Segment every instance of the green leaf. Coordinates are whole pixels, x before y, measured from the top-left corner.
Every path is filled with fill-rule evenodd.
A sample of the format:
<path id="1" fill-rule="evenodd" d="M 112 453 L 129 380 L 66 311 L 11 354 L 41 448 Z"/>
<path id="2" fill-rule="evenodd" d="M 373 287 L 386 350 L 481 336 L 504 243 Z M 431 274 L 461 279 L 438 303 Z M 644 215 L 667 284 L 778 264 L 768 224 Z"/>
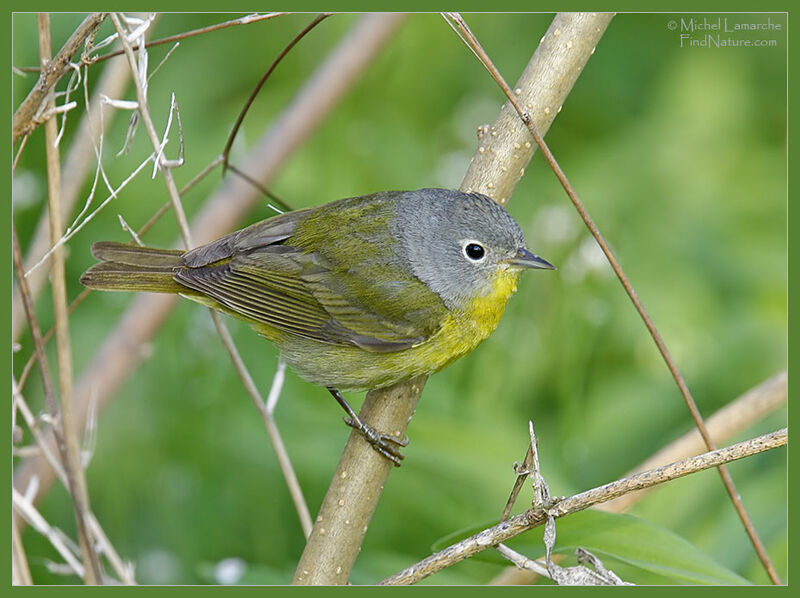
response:
<path id="1" fill-rule="evenodd" d="M 631 515 L 611 513 L 590 509 L 556 520 L 557 537 L 554 553 L 572 554 L 577 547 L 581 547 L 601 558 L 607 568 L 614 568 L 612 561 L 626 564 L 636 569 L 661 576 L 676 583 L 689 583 L 715 585 L 749 585 L 749 581 L 720 564 L 713 558 L 676 533 Z M 520 535 L 505 544 L 532 559 L 545 555 L 541 527 Z M 446 536 L 435 543 L 433 550 L 439 550 L 485 529 L 494 523 L 483 526 L 475 527 Z M 474 557 L 491 562 L 508 564 L 496 551 L 487 550 Z M 637 579 L 624 579 L 636 583 Z"/>

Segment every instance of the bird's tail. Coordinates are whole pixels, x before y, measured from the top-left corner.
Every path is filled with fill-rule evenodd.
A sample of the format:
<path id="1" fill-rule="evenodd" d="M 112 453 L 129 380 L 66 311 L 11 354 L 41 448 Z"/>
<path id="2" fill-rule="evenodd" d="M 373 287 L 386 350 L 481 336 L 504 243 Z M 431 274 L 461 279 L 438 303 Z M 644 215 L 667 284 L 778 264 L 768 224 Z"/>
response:
<path id="1" fill-rule="evenodd" d="M 174 281 L 173 276 L 176 271 L 184 266 L 181 257 L 184 252 L 180 250 L 157 249 L 113 242 L 100 242 L 93 244 L 91 250 L 93 255 L 101 261 L 82 274 L 80 281 L 86 287 L 97 290 L 142 291 L 147 292 L 174 293 L 185 292 L 187 288 Z"/>

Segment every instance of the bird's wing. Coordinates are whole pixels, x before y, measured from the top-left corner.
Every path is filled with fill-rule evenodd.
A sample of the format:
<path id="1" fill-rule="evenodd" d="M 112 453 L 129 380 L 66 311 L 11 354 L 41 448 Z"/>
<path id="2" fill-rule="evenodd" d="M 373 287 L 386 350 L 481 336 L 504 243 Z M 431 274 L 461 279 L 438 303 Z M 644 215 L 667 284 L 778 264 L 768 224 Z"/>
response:
<path id="1" fill-rule="evenodd" d="M 424 341 L 438 329 L 447 312 L 441 300 L 392 256 L 391 243 L 373 244 L 369 239 L 368 231 L 360 230 L 355 246 L 351 235 L 336 222 L 342 207 L 327 217 L 323 226 L 304 224 L 306 213 L 293 212 L 264 221 L 184 254 L 185 267 L 175 272 L 176 281 L 215 300 L 237 314 L 284 331 L 331 344 L 354 345 L 373 352 L 390 352 L 407 348 Z M 336 242 L 329 241 L 332 230 L 337 232 Z"/>

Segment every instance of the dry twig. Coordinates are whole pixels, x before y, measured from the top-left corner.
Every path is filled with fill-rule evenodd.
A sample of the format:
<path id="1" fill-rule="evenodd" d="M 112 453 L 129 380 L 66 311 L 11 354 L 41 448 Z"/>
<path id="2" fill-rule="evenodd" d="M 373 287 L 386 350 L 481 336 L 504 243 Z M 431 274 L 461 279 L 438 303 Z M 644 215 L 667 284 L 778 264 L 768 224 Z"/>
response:
<path id="1" fill-rule="evenodd" d="M 715 443 L 720 443 L 743 431 L 750 425 L 764 417 L 786 402 L 788 394 L 788 373 L 784 371 L 751 389 L 710 416 L 706 421 L 706 426 Z M 693 429 L 660 450 L 625 475 L 629 475 L 681 459 L 698 453 L 706 447 L 697 429 Z M 600 508 L 612 512 L 624 512 L 645 496 L 649 490 L 628 494 L 603 504 Z"/>
<path id="2" fill-rule="evenodd" d="M 274 12 L 276 13 L 256 14 L 251 14 L 235 19 L 161 38 L 149 41 L 143 45 L 147 49 L 161 45 L 178 42 L 182 40 L 234 26 L 250 24 L 271 19 L 289 14 L 285 12 Z M 99 56 L 83 57 L 80 62 L 81 66 L 87 66 L 120 56 L 124 54 L 124 50 L 117 50 Z M 37 72 L 41 70 L 37 67 L 15 67 L 21 72 Z M 140 47 L 138 43 L 134 43 L 132 47 L 134 51 L 138 51 Z"/>

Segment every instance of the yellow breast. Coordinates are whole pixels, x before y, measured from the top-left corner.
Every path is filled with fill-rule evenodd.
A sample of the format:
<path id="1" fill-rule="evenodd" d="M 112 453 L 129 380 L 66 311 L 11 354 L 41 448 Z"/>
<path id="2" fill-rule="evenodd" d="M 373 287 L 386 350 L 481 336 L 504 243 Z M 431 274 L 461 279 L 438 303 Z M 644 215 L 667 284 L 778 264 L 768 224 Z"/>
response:
<path id="1" fill-rule="evenodd" d="M 287 360 L 301 376 L 313 382 L 327 386 L 335 386 L 341 389 L 368 389 L 386 386 L 423 374 L 430 374 L 439 370 L 471 351 L 495 329 L 503 313 L 508 300 L 516 289 L 519 272 L 504 270 L 497 274 L 489 287 L 491 292 L 475 298 L 464 308 L 451 311 L 437 332 L 423 343 L 400 351 L 384 353 L 370 352 L 354 346 L 328 345 L 322 350 L 318 342 L 293 336 L 282 336 L 275 340 Z"/>
<path id="2" fill-rule="evenodd" d="M 438 333 L 426 343 L 430 360 L 439 362 L 437 369 L 444 367 L 456 359 L 471 351 L 491 334 L 498 325 L 507 303 L 512 294 L 516 291 L 520 271 L 505 269 L 498 272 L 490 286 L 491 292 L 473 299 L 470 305 L 463 309 L 453 311 L 443 325 Z"/>

